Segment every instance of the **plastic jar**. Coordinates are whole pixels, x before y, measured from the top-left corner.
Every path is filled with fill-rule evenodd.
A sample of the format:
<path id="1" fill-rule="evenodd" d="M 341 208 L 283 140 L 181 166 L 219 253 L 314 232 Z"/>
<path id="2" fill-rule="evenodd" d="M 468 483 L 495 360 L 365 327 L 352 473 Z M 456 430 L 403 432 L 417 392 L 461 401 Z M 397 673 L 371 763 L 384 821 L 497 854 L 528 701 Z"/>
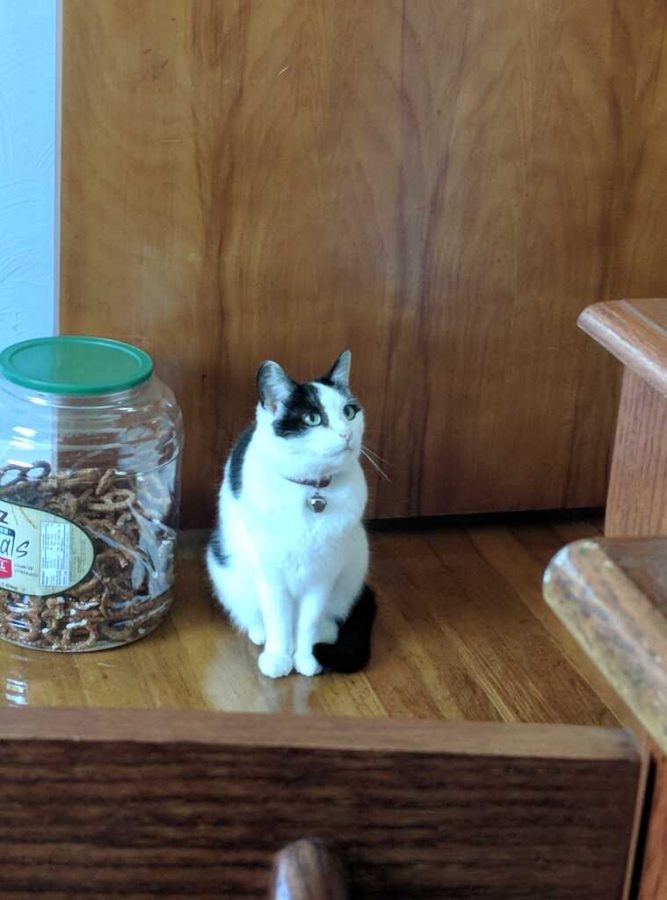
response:
<path id="1" fill-rule="evenodd" d="M 153 631 L 164 619 L 171 605 L 180 493 L 181 414 L 171 390 L 153 375 L 153 362 L 146 353 L 127 344 L 93 337 L 64 336 L 17 343 L 0 353 L 0 638 L 25 647 L 66 652 L 104 649 L 134 641 Z"/>

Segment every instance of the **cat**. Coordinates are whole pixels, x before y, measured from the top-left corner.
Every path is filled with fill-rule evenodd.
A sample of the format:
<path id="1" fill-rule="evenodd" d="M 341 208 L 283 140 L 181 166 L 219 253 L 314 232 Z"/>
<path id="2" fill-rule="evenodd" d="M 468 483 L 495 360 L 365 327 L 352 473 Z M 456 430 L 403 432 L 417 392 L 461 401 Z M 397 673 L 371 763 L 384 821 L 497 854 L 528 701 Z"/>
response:
<path id="1" fill-rule="evenodd" d="M 294 671 L 310 677 L 326 668 L 350 673 L 364 667 L 370 654 L 370 630 L 376 610 L 374 593 L 365 583 L 369 562 L 368 540 L 362 521 L 368 491 L 360 460 L 364 427 L 364 411 L 349 387 L 351 352 L 343 351 L 326 375 L 304 384 L 294 381 L 276 361 L 262 362 L 257 374 L 258 400 L 255 423 L 240 435 L 226 463 L 218 500 L 218 521 L 207 548 L 206 561 L 214 592 L 237 628 L 263 649 L 257 662 L 263 675 L 276 679 Z"/>

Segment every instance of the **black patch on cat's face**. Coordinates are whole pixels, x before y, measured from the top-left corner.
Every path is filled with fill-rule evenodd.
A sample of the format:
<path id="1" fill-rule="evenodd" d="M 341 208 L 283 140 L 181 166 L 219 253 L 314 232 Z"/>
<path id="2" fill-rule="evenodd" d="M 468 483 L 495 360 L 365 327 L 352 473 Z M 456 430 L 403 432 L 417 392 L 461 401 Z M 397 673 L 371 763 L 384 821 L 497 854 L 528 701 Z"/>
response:
<path id="1" fill-rule="evenodd" d="M 344 396 L 348 396 L 349 392 L 349 381 L 351 358 L 350 350 L 346 350 L 338 356 L 331 368 L 326 374 L 316 379 L 317 382 L 332 388 L 336 390 Z"/>
<path id="2" fill-rule="evenodd" d="M 316 383 L 332 388 L 341 394 L 344 398 L 351 398 L 352 396 L 350 389 L 340 384 L 333 381 L 328 374 L 315 379 Z"/>
<path id="3" fill-rule="evenodd" d="M 222 526 L 219 524 L 211 536 L 209 544 L 213 557 L 221 566 L 226 566 L 228 562 L 229 558 L 224 549 L 224 544 L 222 530 Z"/>
<path id="4" fill-rule="evenodd" d="M 316 388 L 311 384 L 296 384 L 286 401 L 282 405 L 280 413 L 273 422 L 273 429 L 277 436 L 286 438 L 298 436 L 305 433 L 312 427 L 322 427 L 328 425 L 328 418 L 320 401 Z M 322 422 L 320 426 L 309 426 L 304 420 L 304 416 L 308 413 L 316 413 L 321 416 Z"/>
<path id="5" fill-rule="evenodd" d="M 252 425 L 243 432 L 235 444 L 230 454 L 229 467 L 229 476 L 232 493 L 235 498 L 240 497 L 242 486 L 242 476 L 243 464 L 246 452 L 255 430 L 255 425 Z"/>

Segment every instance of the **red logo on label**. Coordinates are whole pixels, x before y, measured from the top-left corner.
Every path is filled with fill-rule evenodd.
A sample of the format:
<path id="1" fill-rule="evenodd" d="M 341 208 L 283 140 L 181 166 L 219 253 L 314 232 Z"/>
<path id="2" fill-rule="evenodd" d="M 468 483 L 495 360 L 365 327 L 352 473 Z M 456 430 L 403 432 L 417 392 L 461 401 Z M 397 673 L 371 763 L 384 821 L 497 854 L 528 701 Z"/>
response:
<path id="1" fill-rule="evenodd" d="M 12 562 L 9 558 L 0 557 L 0 578 L 12 578 Z"/>

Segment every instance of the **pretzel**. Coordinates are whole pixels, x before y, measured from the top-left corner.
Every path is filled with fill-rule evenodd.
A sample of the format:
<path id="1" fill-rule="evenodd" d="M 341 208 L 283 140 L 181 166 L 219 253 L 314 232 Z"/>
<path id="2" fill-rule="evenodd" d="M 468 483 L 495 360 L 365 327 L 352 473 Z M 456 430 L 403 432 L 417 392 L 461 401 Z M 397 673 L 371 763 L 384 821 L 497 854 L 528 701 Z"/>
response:
<path id="1" fill-rule="evenodd" d="M 42 619 L 48 631 L 52 632 L 56 631 L 60 622 L 66 618 L 66 601 L 64 597 L 60 596 L 48 597 L 45 602 L 45 608 L 42 613 Z"/>
<path id="2" fill-rule="evenodd" d="M 25 467 L 15 464 L 8 464 L 0 469 L 0 487 L 5 488 L 9 488 L 21 481 L 25 479 L 27 470 Z M 9 480 L 6 480 L 6 475 L 10 475 Z"/>
<path id="3" fill-rule="evenodd" d="M 88 509 L 94 512 L 113 512 L 128 509 L 131 505 L 136 496 L 134 492 L 128 489 L 118 489 L 105 494 L 99 502 L 88 502 Z"/>
<path id="4" fill-rule="evenodd" d="M 74 597 L 82 597 L 88 595 L 90 595 L 99 590 L 101 584 L 100 579 L 97 574 L 91 574 L 88 578 L 71 588 L 68 593 Z"/>
<path id="5" fill-rule="evenodd" d="M 42 623 L 39 609 L 29 607 L 20 611 L 16 611 L 9 602 L 3 604 L 2 614 L 3 630 L 9 640 L 15 643 L 32 645 L 41 636 Z"/>
<path id="6" fill-rule="evenodd" d="M 49 476 L 51 472 L 51 466 L 49 462 L 43 460 L 39 460 L 34 462 L 30 468 L 25 471 L 25 476 L 27 479 L 38 480 Z M 37 471 L 38 475 L 34 475 L 35 471 Z"/>
<path id="7" fill-rule="evenodd" d="M 119 638 L 124 642 L 134 639 L 130 635 L 137 636 L 137 632 L 142 636 L 153 630 L 151 619 L 156 606 L 151 605 L 140 613 L 134 615 L 132 619 L 127 618 L 128 609 L 124 610 L 126 615 L 113 621 L 108 621 L 99 624 L 100 631 L 106 638 L 118 640 Z"/>
<path id="8" fill-rule="evenodd" d="M 26 505 L 31 505 L 37 502 L 38 496 L 37 487 L 34 481 L 25 478 L 21 478 L 8 485 L 0 487 L 0 499 L 7 501 L 11 498 L 17 502 Z"/>
<path id="9" fill-rule="evenodd" d="M 61 649 L 68 651 L 84 651 L 94 649 L 99 639 L 99 626 L 95 623 L 89 622 L 86 618 L 80 621 L 68 623 L 61 635 Z M 83 637 L 80 636 L 83 631 Z"/>
<path id="10" fill-rule="evenodd" d="M 56 475 L 56 479 L 59 485 L 63 485 L 72 490 L 78 487 L 88 487 L 96 485 L 99 481 L 100 477 L 100 469 L 95 467 L 91 467 L 78 470 L 74 472 L 69 471 L 61 472 Z"/>
<path id="11" fill-rule="evenodd" d="M 108 468 L 104 473 L 97 484 L 94 489 L 94 495 L 97 497 L 104 495 L 113 482 L 115 475 L 115 470 L 112 468 Z"/>
<path id="12" fill-rule="evenodd" d="M 0 589 L 0 637 L 23 646 L 65 652 L 89 651 L 133 641 L 152 631 L 166 616 L 171 600 L 168 590 L 172 581 L 175 531 L 164 522 L 173 507 L 172 492 L 158 476 L 121 473 L 110 467 L 89 467 L 77 470 L 53 470 L 47 461 L 38 460 L 31 464 L 10 464 L 0 469 L 0 499 L 46 510 L 71 521 L 85 531 L 93 543 L 95 557 L 91 571 L 76 585 L 53 596 L 31 596 Z"/>
<path id="13" fill-rule="evenodd" d="M 75 518 L 79 503 L 78 499 L 72 492 L 64 492 L 54 497 L 49 499 L 47 506 L 48 510 L 69 519 Z"/>

